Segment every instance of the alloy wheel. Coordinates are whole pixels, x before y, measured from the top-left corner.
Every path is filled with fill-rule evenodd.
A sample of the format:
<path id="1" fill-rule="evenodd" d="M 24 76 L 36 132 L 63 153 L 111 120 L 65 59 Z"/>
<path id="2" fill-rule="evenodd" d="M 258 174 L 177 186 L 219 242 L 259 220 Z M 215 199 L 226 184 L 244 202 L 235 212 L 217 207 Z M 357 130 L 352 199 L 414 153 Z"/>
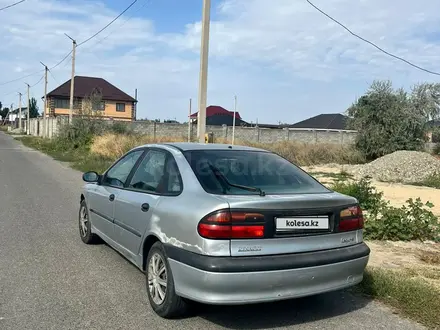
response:
<path id="1" fill-rule="evenodd" d="M 87 226 L 88 218 L 86 208 L 85 206 L 82 206 L 80 212 L 80 233 L 84 238 L 87 234 L 88 232 Z"/>
<path id="2" fill-rule="evenodd" d="M 167 285 L 167 271 L 164 259 L 158 253 L 154 253 L 149 261 L 148 268 L 148 287 L 150 295 L 153 301 L 157 305 L 161 305 L 164 301 L 166 297 Z"/>

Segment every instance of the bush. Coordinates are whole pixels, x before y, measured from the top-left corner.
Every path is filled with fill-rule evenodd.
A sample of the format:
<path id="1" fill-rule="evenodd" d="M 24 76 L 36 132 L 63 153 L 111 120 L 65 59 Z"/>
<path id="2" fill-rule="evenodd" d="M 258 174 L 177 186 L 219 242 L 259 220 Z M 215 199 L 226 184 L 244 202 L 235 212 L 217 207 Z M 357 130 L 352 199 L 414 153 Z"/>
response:
<path id="1" fill-rule="evenodd" d="M 368 219 L 365 223 L 366 238 L 377 240 L 391 240 L 395 241 L 426 240 L 440 241 L 440 225 L 437 217 L 429 210 L 433 205 L 427 201 L 424 205 L 418 197 L 416 200 L 410 199 L 407 201 L 407 205 L 398 208 L 387 205 L 381 209 L 379 213 Z"/>
<path id="2" fill-rule="evenodd" d="M 126 124 L 127 123 L 116 121 L 112 123 L 109 128 L 109 132 L 117 134 L 132 134 L 132 132 Z"/>
<path id="3" fill-rule="evenodd" d="M 336 181 L 332 187 L 332 189 L 343 194 L 351 196 L 356 198 L 360 204 L 361 208 L 367 210 L 371 212 L 379 210 L 384 204 L 383 197 L 383 193 L 377 191 L 371 184 L 371 178 L 366 177 L 357 182 L 350 182 Z"/>
<path id="4" fill-rule="evenodd" d="M 104 133 L 107 128 L 108 130 L 108 124 L 101 120 L 87 117 L 78 117 L 73 119 L 71 124 L 67 124 L 62 127 L 56 139 L 57 143 L 64 148 L 72 149 L 76 149 L 82 147 L 89 147 L 95 135 L 99 135 Z"/>
<path id="5" fill-rule="evenodd" d="M 361 207 L 365 212 L 364 235 L 365 239 L 380 240 L 407 241 L 414 240 L 427 240 L 440 241 L 440 224 L 438 218 L 431 211 L 433 204 L 429 202 L 423 204 L 419 197 L 415 200 L 409 199 L 403 207 L 399 208 L 391 206 L 383 198 L 383 194 L 376 191 L 367 177 L 357 182 L 336 182 L 332 188 L 335 191 L 357 198 Z"/>

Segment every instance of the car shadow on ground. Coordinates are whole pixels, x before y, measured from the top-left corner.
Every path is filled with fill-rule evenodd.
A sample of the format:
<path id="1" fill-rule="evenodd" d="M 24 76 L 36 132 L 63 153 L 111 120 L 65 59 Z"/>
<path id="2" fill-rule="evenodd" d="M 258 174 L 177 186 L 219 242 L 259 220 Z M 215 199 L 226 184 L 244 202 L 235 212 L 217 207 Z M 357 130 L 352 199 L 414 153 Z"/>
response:
<path id="1" fill-rule="evenodd" d="M 309 323 L 339 316 L 361 309 L 367 305 L 371 300 L 366 297 L 355 295 L 347 289 L 334 292 L 302 298 L 295 299 L 272 303 L 267 303 L 254 305 L 234 306 L 212 306 L 195 304 L 194 309 L 194 316 L 200 317 L 217 325 L 231 329 L 262 329 L 282 327 Z"/>

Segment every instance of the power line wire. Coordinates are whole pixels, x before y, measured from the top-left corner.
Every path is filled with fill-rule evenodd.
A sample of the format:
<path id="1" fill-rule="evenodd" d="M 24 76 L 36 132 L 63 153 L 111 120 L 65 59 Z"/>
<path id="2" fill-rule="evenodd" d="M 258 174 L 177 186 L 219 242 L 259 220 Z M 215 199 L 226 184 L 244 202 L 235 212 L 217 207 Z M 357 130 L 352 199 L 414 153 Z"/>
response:
<path id="1" fill-rule="evenodd" d="M 37 74 L 45 70 L 40 70 L 35 72 L 19 78 L 4 82 L 0 83 L 0 87 L 1 86 L 14 82 L 18 81 L 23 79 Z"/>
<path id="2" fill-rule="evenodd" d="M 403 58 L 393 54 L 385 50 L 378 46 L 374 43 L 358 35 L 352 31 L 347 27 L 326 13 L 315 5 L 310 1 L 306 0 L 309 4 L 322 14 L 324 15 L 331 20 L 339 25 L 351 34 L 361 40 L 371 45 L 377 49 L 385 54 L 403 62 L 422 71 L 426 72 L 431 74 L 440 76 L 440 73 L 429 70 L 419 66 Z"/>
<path id="3" fill-rule="evenodd" d="M 85 51 L 86 53 L 90 52 L 93 48 L 100 44 L 114 33 L 116 31 L 112 31 L 103 38 L 101 39 L 96 43 Z M 122 24 L 118 26 L 118 29 L 122 28 L 128 21 L 132 19 L 135 15 L 133 14 L 125 20 Z M 151 0 L 146 0 L 144 3 L 138 10 L 140 10 L 146 6 L 146 5 L 151 3 L 153 1 Z M 82 55 L 84 53 L 83 51 Z"/>
<path id="4" fill-rule="evenodd" d="M 48 70 L 52 77 L 59 86 L 59 82 L 58 81 L 53 74 L 51 70 Z"/>
<path id="5" fill-rule="evenodd" d="M 78 44 L 77 46 L 80 46 L 85 43 L 97 36 L 100 33 L 110 26 L 113 23 L 127 11 L 139 0 L 134 0 L 127 8 L 116 17 L 109 23 L 101 29 L 96 33 L 84 41 Z"/>
<path id="6" fill-rule="evenodd" d="M 23 0 L 19 1 L 10 5 L 8 5 L 2 8 L 0 8 L 0 11 L 10 8 L 26 1 L 27 0 Z"/>
<path id="7" fill-rule="evenodd" d="M 51 70 L 57 67 L 62 63 L 71 55 L 73 51 L 70 51 L 65 57 L 56 64 L 49 69 Z"/>
<path id="8" fill-rule="evenodd" d="M 116 31 L 112 31 L 89 48 L 88 48 L 86 52 L 90 52 L 93 48 L 100 44 L 114 33 Z M 122 24 L 118 26 L 118 29 L 122 28 L 128 21 L 132 19 L 135 15 L 134 14 L 130 16 L 122 23 Z M 139 8 L 137 9 L 139 10 L 143 9 L 146 5 L 152 2 L 152 0 L 146 0 L 143 5 Z"/>
<path id="9" fill-rule="evenodd" d="M 31 85 L 30 84 L 30 88 L 35 87 L 37 85 L 43 80 L 44 76 L 44 74 L 35 84 Z M 17 90 L 10 92 L 3 95 L 3 97 L 4 97 L 8 96 L 12 94 L 19 93 L 19 91 L 15 91 Z M 21 93 L 24 94 L 24 93 L 25 92 Z"/>
<path id="10" fill-rule="evenodd" d="M 78 46 L 79 46 L 87 42 L 95 37 L 107 28 L 119 18 L 135 4 L 138 0 L 134 0 L 127 8 L 116 17 L 109 23 L 96 33 L 84 41 L 77 45 Z M 34 75 L 43 71 L 44 71 L 44 69 L 19 78 L 4 82 L 0 83 L 0 86 L 15 82 Z M 66 56 L 48 70 L 51 70 L 57 67 L 62 63 L 71 55 L 73 51 L 70 51 Z M 25 1 L 25 0 L 20 1 L 22 2 L 18 2 L 12 5 L 15 5 Z M 104 38 L 105 40 L 108 36 Z"/>
<path id="11" fill-rule="evenodd" d="M 44 78 L 46 76 L 43 75 L 36 83 L 30 86 L 30 87 L 34 87 L 40 83 Z"/>

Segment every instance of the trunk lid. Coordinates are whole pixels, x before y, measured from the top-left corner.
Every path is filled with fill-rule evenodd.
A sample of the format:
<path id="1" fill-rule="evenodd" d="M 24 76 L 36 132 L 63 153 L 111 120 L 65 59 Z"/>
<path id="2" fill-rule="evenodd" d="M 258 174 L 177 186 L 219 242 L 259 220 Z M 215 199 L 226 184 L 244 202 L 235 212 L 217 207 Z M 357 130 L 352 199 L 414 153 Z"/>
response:
<path id="1" fill-rule="evenodd" d="M 264 238 L 258 239 L 234 239 L 230 241 L 231 256 L 241 256 L 272 255 L 332 249 L 357 244 L 363 241 L 362 230 L 356 230 L 345 232 L 338 232 L 338 227 L 341 211 L 358 203 L 355 198 L 334 192 L 327 193 L 288 195 L 269 195 L 263 196 L 224 195 L 219 197 L 230 205 L 231 211 L 258 213 L 264 215 Z"/>

